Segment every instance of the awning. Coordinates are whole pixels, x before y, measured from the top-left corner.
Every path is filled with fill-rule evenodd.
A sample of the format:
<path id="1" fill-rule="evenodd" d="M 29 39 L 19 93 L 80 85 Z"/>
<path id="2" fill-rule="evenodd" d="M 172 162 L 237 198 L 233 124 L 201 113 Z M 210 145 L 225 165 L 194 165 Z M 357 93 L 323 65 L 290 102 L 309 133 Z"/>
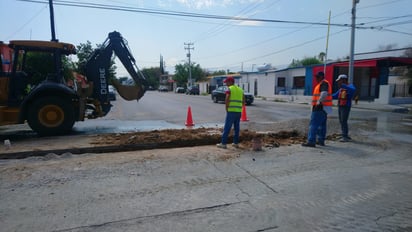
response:
<path id="1" fill-rule="evenodd" d="M 385 57 L 387 58 L 382 58 L 363 60 L 358 60 L 354 61 L 354 67 L 368 67 L 387 66 L 391 67 L 400 66 L 405 66 L 412 65 L 412 58 L 404 57 Z M 333 64 L 333 66 L 340 67 L 348 67 L 350 62 L 346 61 L 345 62 L 341 62 Z"/>
<path id="2" fill-rule="evenodd" d="M 360 60 L 354 61 L 354 67 L 376 67 L 377 61 L 378 60 L 374 59 L 372 60 Z M 342 67 L 347 67 L 349 66 L 349 62 L 341 62 L 333 64 L 333 66 Z"/>
<path id="3" fill-rule="evenodd" d="M 405 66 L 412 65 L 412 58 L 406 57 L 389 57 L 389 58 L 378 60 L 378 66 L 381 66 L 386 65 L 391 67 L 400 66 Z"/>

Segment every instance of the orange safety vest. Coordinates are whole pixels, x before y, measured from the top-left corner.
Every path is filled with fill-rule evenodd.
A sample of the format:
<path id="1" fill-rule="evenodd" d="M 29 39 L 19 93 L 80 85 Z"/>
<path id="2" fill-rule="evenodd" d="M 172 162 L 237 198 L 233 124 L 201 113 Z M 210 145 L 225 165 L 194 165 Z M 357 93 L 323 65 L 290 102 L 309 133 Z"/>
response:
<path id="1" fill-rule="evenodd" d="M 312 104 L 313 106 L 317 105 L 317 103 L 320 97 L 320 87 L 322 83 L 323 82 L 327 83 L 328 87 L 328 94 L 326 98 L 322 103 L 323 106 L 332 106 L 332 90 L 328 81 L 324 80 L 320 81 L 315 87 L 313 94 L 312 100 Z"/>
<path id="2" fill-rule="evenodd" d="M 342 88 L 341 87 L 338 97 L 338 105 L 341 106 L 346 106 L 347 104 L 348 99 L 347 98 L 347 90 Z"/>

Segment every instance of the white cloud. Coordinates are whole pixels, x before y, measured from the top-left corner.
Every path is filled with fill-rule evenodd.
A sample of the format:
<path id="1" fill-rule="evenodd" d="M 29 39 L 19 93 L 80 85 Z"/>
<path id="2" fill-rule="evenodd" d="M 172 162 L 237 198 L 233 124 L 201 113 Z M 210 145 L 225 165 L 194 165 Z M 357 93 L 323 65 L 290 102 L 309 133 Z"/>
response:
<path id="1" fill-rule="evenodd" d="M 181 59 L 179 59 L 175 57 L 170 57 L 172 58 L 168 58 L 165 62 L 166 67 L 173 67 L 179 63 L 181 63 Z"/>
<path id="2" fill-rule="evenodd" d="M 175 2 L 187 8 L 198 9 L 210 8 L 215 7 L 226 7 L 235 5 L 239 5 L 252 3 L 257 2 L 264 2 L 264 0 L 159 0 L 157 1 L 159 6 L 173 6 Z"/>
<path id="3" fill-rule="evenodd" d="M 213 6 L 216 5 L 215 1 L 213 0 L 177 0 L 177 2 L 183 5 L 184 5 L 189 8 L 201 9 L 202 8 L 208 8 Z"/>

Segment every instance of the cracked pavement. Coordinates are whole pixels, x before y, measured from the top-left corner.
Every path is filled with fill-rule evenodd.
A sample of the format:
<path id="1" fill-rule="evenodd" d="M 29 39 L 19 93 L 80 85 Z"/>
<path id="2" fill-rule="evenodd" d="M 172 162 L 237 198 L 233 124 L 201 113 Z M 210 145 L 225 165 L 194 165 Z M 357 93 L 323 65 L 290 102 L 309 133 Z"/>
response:
<path id="1" fill-rule="evenodd" d="M 258 152 L 230 148 L 225 150 L 210 146 L 164 149 L 98 154 L 72 155 L 68 153 L 60 156 L 51 155 L 15 160 L 0 160 L 0 222 L 3 231 L 101 231 L 105 232 L 118 231 L 287 231 L 412 231 L 412 154 L 411 134 L 382 133 L 359 130 L 351 144 L 329 140 L 326 147 L 306 148 L 299 145 L 282 146 Z"/>

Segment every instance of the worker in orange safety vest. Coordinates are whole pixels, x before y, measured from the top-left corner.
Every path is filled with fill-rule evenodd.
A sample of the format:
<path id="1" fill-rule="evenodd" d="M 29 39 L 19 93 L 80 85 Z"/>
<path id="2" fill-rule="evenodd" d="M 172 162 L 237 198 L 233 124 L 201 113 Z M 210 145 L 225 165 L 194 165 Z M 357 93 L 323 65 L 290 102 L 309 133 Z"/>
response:
<path id="1" fill-rule="evenodd" d="M 312 109 L 311 116 L 308 133 L 308 138 L 307 142 L 303 143 L 302 146 L 309 147 L 316 147 L 316 141 L 318 145 L 325 146 L 325 142 L 327 126 L 327 115 L 332 112 L 332 90 L 331 86 L 327 80 L 325 80 L 325 76 L 324 72 L 318 72 L 315 77 L 316 77 L 317 84 L 314 89 L 312 97 Z"/>

